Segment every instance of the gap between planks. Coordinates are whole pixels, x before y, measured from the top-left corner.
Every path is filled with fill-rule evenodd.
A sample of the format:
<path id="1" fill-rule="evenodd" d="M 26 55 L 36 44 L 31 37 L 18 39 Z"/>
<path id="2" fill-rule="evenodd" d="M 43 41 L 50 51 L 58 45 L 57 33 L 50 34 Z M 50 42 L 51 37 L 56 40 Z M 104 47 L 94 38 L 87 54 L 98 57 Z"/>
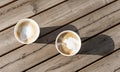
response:
<path id="1" fill-rule="evenodd" d="M 27 18 L 31 18 L 37 15 L 39 15 L 39 14 L 44 12 L 50 9 L 63 3 L 67 1 L 67 0 L 64 1 L 59 3 L 53 6 L 48 8 L 49 9 L 46 9 L 36 14 L 29 17 Z M 22 45 L 19 45 L 21 46 L 17 47 L 14 49 L 8 52 L 1 55 L 0 56 L 1 57 L 7 54 L 20 48 L 21 47 L 25 46 L 25 44 Z M 4 29 L 0 31 L 1 32 L 6 30 L 14 26 L 15 26 L 16 23 L 12 25 L 7 28 Z M 41 37 L 43 37 L 42 35 Z M 51 30 L 51 32 L 52 32 L 52 31 Z M 49 33 L 48 32 L 48 34 L 49 34 Z"/>
<path id="2" fill-rule="evenodd" d="M 111 55 L 119 50 L 120 50 L 120 48 L 119 48 L 114 51 L 98 59 L 93 62 L 92 62 L 89 64 L 85 66 L 84 67 L 77 70 L 74 72 L 78 72 L 86 68 L 99 61 L 105 58 L 106 58 L 106 57 Z"/>
<path id="3" fill-rule="evenodd" d="M 103 33 L 119 25 L 120 23 L 117 24 L 111 27 L 100 32 L 91 37 L 90 37 L 87 39 L 82 41 L 82 43 L 83 43 L 101 34 L 102 33 Z M 107 56 L 108 56 L 112 53 L 117 51 L 118 50 L 120 49 L 118 49 L 114 51 L 106 55 L 101 58 L 96 60 L 93 62 L 92 62 L 89 64 L 75 71 L 75 72 L 79 72 L 78 71 L 83 69 L 88 66 L 102 59 Z M 53 58 L 59 56 L 57 55 L 61 55 L 59 53 L 47 59 L 46 60 L 39 63 L 23 71 L 24 72 L 28 71 L 30 69 L 34 68 L 34 67 L 43 63 L 46 61 L 47 61 Z M 54 42 L 53 40 L 51 43 Z M 79 30 L 80 30 L 80 29 L 79 28 Z M 76 30 L 76 32 L 77 32 L 77 31 Z"/>
<path id="4" fill-rule="evenodd" d="M 110 29 L 115 27 L 119 25 L 120 23 L 117 24 L 109 28 L 104 30 L 105 31 L 98 32 L 100 33 L 93 35 L 95 36 L 90 37 L 87 39 L 82 41 L 82 43 L 83 43 L 101 34 L 102 33 L 106 32 L 107 30 L 111 30 Z M 41 64 L 59 55 L 60 55 L 58 52 L 57 54 L 39 63 L 35 65 L 30 67 L 30 68 L 24 70 L 23 72 L 29 71 L 28 70 L 33 68 L 36 67 L 36 66 Z M 93 62 L 92 62 L 89 64 L 75 71 L 75 72 L 79 72 L 78 71 L 83 69 L 88 66 L 100 60 L 114 52 L 117 52 L 115 51 L 120 50 L 118 49 L 108 54 L 97 60 Z M 49 43 L 55 42 L 53 41 Z M 76 30 L 75 32 L 77 32 Z M 80 30 L 80 29 L 79 28 L 79 30 Z"/>
<path id="5" fill-rule="evenodd" d="M 0 8 L 4 7 L 15 2 L 16 1 L 18 0 L 11 0 L 10 2 L 10 0 L 7 2 L 3 2 L 7 0 L 2 0 L 0 3 Z"/>
<path id="6" fill-rule="evenodd" d="M 90 64 L 87 65 L 82 68 L 79 69 L 77 70 L 75 72 L 81 72 L 82 69 L 82 72 L 86 72 L 86 71 L 83 70 L 86 69 L 92 66 L 91 66 L 104 59 L 106 59 L 108 57 L 117 52 L 120 51 L 120 48 L 119 48 L 113 51 L 114 51 L 106 55 L 105 56 L 98 59 L 93 62 L 92 62 Z M 115 72 L 118 71 L 120 69 L 119 67 L 113 71 L 111 72 Z M 104 63 L 105 64 L 105 63 Z M 97 67 L 97 66 L 96 66 Z M 88 72 L 88 71 L 87 72 Z M 103 71 L 102 71 L 103 72 Z M 105 72 L 105 71 L 104 71 Z"/>
<path id="7" fill-rule="evenodd" d="M 39 15 L 39 14 L 44 12 L 57 6 L 69 0 L 65 0 L 61 2 L 50 7 L 48 7 L 48 8 L 41 11 L 31 16 L 30 16 L 26 18 L 31 18 L 37 15 Z M 0 31 L 1 32 L 6 30 L 14 26 L 15 26 L 16 23 L 15 23 L 11 25 L 10 26 L 5 28 L 1 30 Z"/>
<path id="8" fill-rule="evenodd" d="M 109 28 L 105 30 L 105 31 L 110 29 L 120 24 L 116 24 L 116 25 Z"/>
<path id="9" fill-rule="evenodd" d="M 113 28 L 119 25 L 120 23 L 117 24 L 116 25 L 112 26 L 107 29 L 104 30 L 94 35 L 94 36 L 90 37 L 87 39 L 82 41 L 83 44 L 85 41 L 87 41 L 99 35 L 100 34 L 107 31 L 108 30 L 112 28 Z M 55 57 L 59 55 L 59 53 L 53 56 L 53 57 L 51 57 L 45 60 L 45 61 L 43 61 L 23 71 L 26 71 L 32 68 L 34 68 L 36 66 L 46 61 L 48 61 L 49 59 L 52 59 L 53 57 Z M 75 21 L 78 20 L 83 17 L 89 15 L 91 13 L 94 12 L 100 9 L 103 8 L 105 6 L 101 7 L 102 8 L 96 9 L 95 11 L 93 11 L 73 21 L 72 21 L 70 23 L 67 24 L 69 24 Z M 107 16 L 115 12 L 119 11 L 119 9 L 117 10 L 112 12 L 113 12 L 105 16 Z M 100 59 L 97 59 L 99 60 L 109 55 L 109 54 L 105 56 L 104 56 L 101 58 Z M 87 66 L 90 64 L 86 65 L 86 66 L 84 66 L 83 68 Z M 104 17 L 100 18 L 101 20 L 102 18 L 106 17 L 104 16 Z M 114 51 L 110 53 L 110 54 L 113 53 Z M 92 63 L 89 63 L 92 64 Z M 95 21 L 95 22 L 97 22 Z M 97 61 L 97 60 L 95 62 Z M 111 3 L 110 3 L 111 4 Z M 107 6 L 107 5 L 106 6 Z M 80 29 L 79 30 L 80 30 Z M 54 41 L 53 41 L 54 42 Z M 118 49 L 119 50 L 119 49 Z M 115 50 L 116 51 L 116 50 Z M 94 62 L 93 62 L 94 63 Z M 82 69 L 82 68 L 81 68 Z"/>
<path id="10" fill-rule="evenodd" d="M 117 25 L 112 28 L 110 28 L 110 30 L 114 29 L 118 26 L 120 26 L 118 23 Z M 104 32 L 110 32 L 108 30 Z M 120 50 L 116 48 L 115 52 L 117 50 Z M 110 55 L 108 54 L 109 55 L 104 55 L 106 56 Z M 112 54 L 114 52 L 113 50 Z M 110 52 L 110 54 L 111 54 L 111 53 Z M 58 55 L 57 54 L 57 56 L 58 56 Z M 100 59 L 101 59 L 101 58 L 100 57 Z M 98 60 L 99 60 L 99 59 L 98 58 Z M 51 59 L 51 61 L 52 61 L 52 60 Z M 44 65 L 44 64 L 43 63 L 43 65 Z M 25 71 L 26 71 L 26 70 L 25 69 Z"/>
<path id="11" fill-rule="evenodd" d="M 111 3 L 110 1 L 109 5 Z M 116 1 L 117 0 L 115 0 L 115 1 Z M 113 2 L 112 1 L 112 3 L 113 3 Z M 106 4 L 105 5 L 106 7 Z M 107 3 L 107 5 L 108 5 L 108 4 Z M 102 7 L 101 6 L 101 8 L 102 8 Z M 94 11 L 93 10 L 93 12 L 94 12 Z M 83 15 L 83 17 L 84 17 L 84 16 Z M 80 18 L 81 18 L 81 17 L 80 16 Z M 76 20 L 77 20 L 77 19 L 76 18 Z M 52 31 L 51 30 L 51 32 L 52 32 Z"/>

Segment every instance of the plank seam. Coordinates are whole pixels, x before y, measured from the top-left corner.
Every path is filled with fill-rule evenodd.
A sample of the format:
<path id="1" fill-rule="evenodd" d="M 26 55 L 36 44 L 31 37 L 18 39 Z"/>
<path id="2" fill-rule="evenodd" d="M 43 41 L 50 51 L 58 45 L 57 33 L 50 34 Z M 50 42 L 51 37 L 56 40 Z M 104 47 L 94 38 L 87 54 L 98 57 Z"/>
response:
<path id="1" fill-rule="evenodd" d="M 66 1 L 63 1 L 50 7 L 46 9 L 35 14 L 31 16 L 30 16 L 26 18 L 31 18 L 37 15 L 39 15 L 39 14 L 44 12 L 57 6 L 63 3 L 68 1 L 69 0 L 64 0 Z M 8 26 L 10 27 L 3 28 L 5 29 L 0 30 L 0 32 L 4 31 L 14 26 L 16 26 L 14 25 L 18 22 L 14 23 L 15 24 Z M 26 3 L 27 3 L 27 2 L 26 1 Z"/>
<path id="2" fill-rule="evenodd" d="M 114 53 L 114 52 L 118 52 L 116 51 L 120 50 L 120 48 L 116 49 L 115 51 L 111 52 L 108 54 L 94 61 L 83 67 L 75 71 L 76 72 L 77 72 L 91 65 L 95 63 L 108 56 Z M 120 68 L 116 69 L 117 70 Z"/>
<path id="3" fill-rule="evenodd" d="M 78 29 L 80 30 L 86 27 L 91 25 L 91 24 L 95 23 L 100 20 L 114 13 L 118 11 L 120 11 L 120 9 L 116 10 L 100 18 L 91 23 L 87 25 L 82 27 L 83 28 Z"/>
<path id="4" fill-rule="evenodd" d="M 17 1 L 18 0 L 14 0 L 1 6 L 0 7 L 1 8 L 13 3 Z"/>
<path id="5" fill-rule="evenodd" d="M 93 11 L 92 11 L 60 27 L 60 28 L 54 30 L 57 30 L 81 18 L 84 17 L 112 3 L 117 1 L 117 0 L 110 3 L 109 3 Z M 51 57 L 45 60 L 45 61 L 43 61 L 40 64 L 52 58 L 55 56 L 59 55 L 59 54 L 55 55 L 53 57 Z M 18 48 L 21 48 L 19 47 L 17 48 L 17 49 L 15 49 L 1 56 L 3 56 L 13 51 L 18 49 Z M 42 35 L 45 36 L 45 35 L 49 34 L 50 33 L 54 31 L 50 31 L 49 33 L 47 33 L 48 34 Z M 29 54 L 26 56 L 31 55 L 33 52 Z M 89 40 L 89 39 L 85 40 L 86 41 Z M 13 63 L 16 62 L 16 61 L 12 62 Z M 60 4 L 63 3 L 62 1 Z M 23 47 L 24 45 L 20 46 Z M 26 69 L 25 71 L 29 69 Z M 68 1 L 66 0 L 65 2 Z M 53 6 L 50 8 L 51 9 Z M 93 38 L 91 37 L 90 39 Z M 33 16 L 30 16 L 33 17 Z M 36 50 L 39 51 L 39 50 Z M 30 67 L 33 68 L 33 67 Z M 56 6 L 57 6 L 58 4 Z M 38 15 L 36 14 L 36 15 Z M 17 61 L 19 61 L 17 60 Z M 9 65 L 7 64 L 7 65 Z M 55 6 L 54 6 L 55 7 Z M 46 11 L 46 10 L 45 10 Z M 43 11 L 44 12 L 44 11 Z M 41 13 L 41 12 L 40 12 Z M 10 63 L 11 64 L 11 63 Z M 37 65 L 36 65 L 37 66 Z M 2 68 L 3 68 L 3 67 Z"/>
<path id="6" fill-rule="evenodd" d="M 114 72 L 118 72 L 116 71 L 120 70 L 120 67 L 118 67 L 118 68 L 113 71 Z"/>
<path id="7" fill-rule="evenodd" d="M 109 53 L 106 55 L 96 60 L 95 61 L 95 62 L 93 62 L 77 70 L 78 71 L 84 69 L 84 68 L 89 66 L 90 65 L 102 59 L 103 59 L 103 58 L 108 56 L 114 52 L 117 52 L 115 51 L 120 50 L 118 49 L 114 51 Z M 88 41 L 88 40 L 93 38 L 102 33 L 106 32 L 106 31 L 115 27 L 119 25 L 120 23 L 119 23 L 115 25 L 99 33 L 89 38 L 82 42 Z"/>
<path id="8" fill-rule="evenodd" d="M 16 60 L 4 65 L 5 66 L 0 67 L 0 69 L 4 68 L 4 67 L 17 61 L 23 59 L 28 56 L 44 48 L 46 45 L 33 52 L 27 55 L 23 54 L 24 55 L 20 58 Z"/>
<path id="9" fill-rule="evenodd" d="M 59 55 L 59 53 L 55 54 L 54 56 L 50 57 L 47 59 L 41 62 L 36 64 L 36 65 L 30 67 L 22 71 L 23 72 L 25 72 L 30 69 L 35 67 L 36 66 L 49 60 Z"/>
<path id="10" fill-rule="evenodd" d="M 0 16 L 4 15 L 10 11 L 11 11 L 20 7 L 21 7 L 30 2 L 31 1 L 26 1 L 22 3 L 18 5 L 17 5 L 14 7 L 12 7 L 7 10 L 0 13 Z"/>
<path id="11" fill-rule="evenodd" d="M 44 62 L 49 60 L 53 58 L 54 57 L 58 56 L 59 54 L 58 52 L 56 55 L 52 55 L 54 56 L 47 59 L 46 60 L 36 64 L 35 65 L 30 67 L 30 68 L 24 70 L 24 72 L 29 70 L 30 69 L 31 69 L 40 64 L 44 63 Z M 102 31 L 94 36 L 91 37 L 81 42 L 84 43 L 86 41 L 87 41 L 100 34 L 106 31 L 119 25 L 120 24 L 117 24 L 113 26 L 103 31 Z M 78 31 L 77 29 L 76 32 Z M 75 72 L 77 72 L 76 70 Z M 50 43 L 51 43 L 51 42 L 50 41 Z"/>
<path id="12" fill-rule="evenodd" d="M 26 45 L 24 44 L 8 52 L 1 55 L 0 56 L 1 57 L 6 55 L 11 52 L 16 50 Z"/>

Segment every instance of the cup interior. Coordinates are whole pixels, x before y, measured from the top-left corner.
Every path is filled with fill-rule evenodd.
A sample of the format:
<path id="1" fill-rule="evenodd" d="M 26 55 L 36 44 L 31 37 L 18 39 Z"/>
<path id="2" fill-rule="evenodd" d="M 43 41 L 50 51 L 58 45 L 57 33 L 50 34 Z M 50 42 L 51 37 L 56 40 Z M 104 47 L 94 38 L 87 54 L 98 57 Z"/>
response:
<path id="1" fill-rule="evenodd" d="M 36 41 L 39 36 L 40 32 L 40 30 L 39 26 L 34 20 L 30 19 L 21 19 L 23 20 L 19 20 L 17 24 L 15 25 L 14 32 L 15 37 L 20 43 L 27 44 L 34 43 L 32 42 Z"/>
<path id="2" fill-rule="evenodd" d="M 58 34 L 58 35 L 55 42 L 56 50 L 57 48 L 58 52 L 65 56 L 72 56 L 78 53 L 81 47 L 81 40 L 79 36 L 76 32 L 70 30 L 66 30 L 62 32 Z M 76 40 L 76 45 L 72 46 L 72 42 L 73 44 L 75 43 L 73 42 L 74 41 Z M 70 39 L 74 38 L 74 40 L 72 41 L 67 41 L 67 40 L 72 40 Z M 71 47 L 72 49 L 67 49 L 67 46 Z M 63 52 L 63 49 L 66 50 L 67 53 L 66 54 L 64 50 Z M 66 41 L 68 42 L 66 45 L 64 42 Z M 71 50 L 73 49 L 72 47 L 76 48 L 75 49 L 76 50 Z"/>

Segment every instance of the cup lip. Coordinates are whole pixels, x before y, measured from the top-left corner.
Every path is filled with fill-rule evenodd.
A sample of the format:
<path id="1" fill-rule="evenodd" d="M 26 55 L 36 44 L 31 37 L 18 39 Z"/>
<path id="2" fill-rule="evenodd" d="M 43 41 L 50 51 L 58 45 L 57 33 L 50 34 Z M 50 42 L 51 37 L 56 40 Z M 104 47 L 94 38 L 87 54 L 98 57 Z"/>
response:
<path id="1" fill-rule="evenodd" d="M 23 44 L 30 44 L 36 41 L 38 38 L 40 34 L 40 29 L 38 24 L 35 20 L 26 18 L 27 19 L 22 19 L 18 21 L 14 28 L 14 35 L 18 42 L 22 43 Z M 34 23 L 36 27 L 38 32 L 36 37 L 34 38 L 35 39 L 27 43 L 24 42 L 19 39 L 16 34 L 16 30 L 18 30 L 19 25 L 23 22 L 25 21 L 29 21 Z"/>
<path id="2" fill-rule="evenodd" d="M 67 30 L 60 32 L 56 38 L 55 43 L 56 48 L 58 52 L 64 56 L 73 56 L 77 54 L 81 48 L 81 39 L 79 35 L 74 31 L 70 30 Z M 58 43 L 57 45 L 58 41 L 58 38 L 64 33 L 66 32 L 71 32 L 76 35 L 79 40 L 79 49 L 74 53 L 70 55 L 65 54 L 58 49 Z"/>

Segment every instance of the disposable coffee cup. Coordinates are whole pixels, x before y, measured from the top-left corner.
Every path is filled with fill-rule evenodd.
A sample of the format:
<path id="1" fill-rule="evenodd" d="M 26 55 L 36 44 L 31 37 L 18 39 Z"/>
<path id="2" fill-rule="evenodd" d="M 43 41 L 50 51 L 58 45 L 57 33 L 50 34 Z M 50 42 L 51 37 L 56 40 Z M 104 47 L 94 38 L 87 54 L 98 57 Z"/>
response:
<path id="1" fill-rule="evenodd" d="M 38 23 L 37 25 L 37 21 L 36 23 L 33 19 L 23 19 L 19 20 L 15 26 L 14 31 L 15 39 L 16 37 L 17 41 L 23 44 L 30 44 L 36 41 L 39 36 L 40 32 L 40 29 Z"/>
<path id="2" fill-rule="evenodd" d="M 65 56 L 71 56 L 76 55 L 79 51 L 81 47 L 81 40 L 79 36 L 76 32 L 70 30 L 66 30 L 58 34 L 58 35 L 56 39 L 55 44 L 57 51 L 61 54 Z"/>

